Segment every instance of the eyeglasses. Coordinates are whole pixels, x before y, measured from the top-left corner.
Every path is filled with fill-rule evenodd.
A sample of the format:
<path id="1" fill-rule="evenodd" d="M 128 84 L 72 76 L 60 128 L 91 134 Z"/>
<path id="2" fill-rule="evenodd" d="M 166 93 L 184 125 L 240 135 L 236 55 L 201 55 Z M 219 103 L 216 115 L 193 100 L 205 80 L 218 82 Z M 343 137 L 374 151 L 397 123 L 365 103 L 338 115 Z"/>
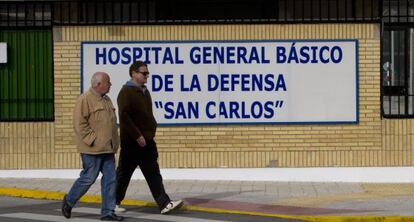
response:
<path id="1" fill-rule="evenodd" d="M 140 73 L 144 75 L 145 76 L 149 75 L 151 73 L 147 72 L 143 72 L 137 71 L 137 73 Z"/>

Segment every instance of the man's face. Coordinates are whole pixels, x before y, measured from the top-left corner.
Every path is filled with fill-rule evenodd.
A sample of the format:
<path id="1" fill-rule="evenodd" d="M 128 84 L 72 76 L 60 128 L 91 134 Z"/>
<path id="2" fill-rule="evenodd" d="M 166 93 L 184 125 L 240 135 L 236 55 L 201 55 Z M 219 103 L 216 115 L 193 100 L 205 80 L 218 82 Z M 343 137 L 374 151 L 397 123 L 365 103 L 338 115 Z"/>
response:
<path id="1" fill-rule="evenodd" d="M 141 85 L 147 83 L 147 80 L 149 76 L 149 72 L 147 67 L 146 66 L 142 66 L 140 67 L 139 67 L 138 71 L 132 71 L 132 79 L 137 83 Z"/>
<path id="2" fill-rule="evenodd" d="M 96 89 L 100 94 L 104 95 L 108 93 L 112 84 L 111 85 L 110 78 L 107 74 L 104 74 L 102 78 L 102 80 L 98 85 Z"/>

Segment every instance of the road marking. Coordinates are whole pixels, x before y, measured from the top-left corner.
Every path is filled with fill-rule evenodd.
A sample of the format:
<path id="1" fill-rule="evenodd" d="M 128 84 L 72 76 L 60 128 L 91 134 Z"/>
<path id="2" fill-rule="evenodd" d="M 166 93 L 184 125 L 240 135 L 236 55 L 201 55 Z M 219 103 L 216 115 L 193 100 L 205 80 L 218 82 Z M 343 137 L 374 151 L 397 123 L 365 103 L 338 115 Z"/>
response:
<path id="1" fill-rule="evenodd" d="M 38 220 L 42 221 L 61 222 L 65 220 L 66 219 L 62 216 L 47 215 L 43 214 L 23 213 L 11 213 L 7 214 L 0 214 L 0 217 L 4 217 L 22 219 Z M 78 218 L 72 218 L 71 217 L 70 222 L 100 222 L 101 220 L 94 219 Z"/>
<path id="2" fill-rule="evenodd" d="M 143 219 L 154 220 L 162 221 L 175 222 L 228 222 L 230 221 L 202 219 L 191 217 L 186 217 L 170 215 L 151 214 L 145 213 L 141 213 L 128 211 L 124 213 L 120 213 L 118 214 L 129 218 Z M 74 208 L 73 207 L 72 212 L 82 213 L 95 214 L 100 214 L 100 209 L 94 208 L 80 207 L 78 208 Z"/>

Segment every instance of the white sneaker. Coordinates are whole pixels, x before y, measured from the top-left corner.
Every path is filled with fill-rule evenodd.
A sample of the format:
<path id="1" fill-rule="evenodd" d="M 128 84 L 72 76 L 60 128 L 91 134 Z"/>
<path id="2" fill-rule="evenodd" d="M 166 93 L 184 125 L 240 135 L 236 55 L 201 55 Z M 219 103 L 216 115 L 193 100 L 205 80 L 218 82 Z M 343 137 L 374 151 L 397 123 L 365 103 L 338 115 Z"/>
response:
<path id="1" fill-rule="evenodd" d="M 181 200 L 177 200 L 175 201 L 169 201 L 171 202 L 167 204 L 165 208 L 161 210 L 161 214 L 166 214 L 172 211 L 173 210 L 177 210 L 181 208 L 183 206 L 184 202 Z"/>
<path id="2" fill-rule="evenodd" d="M 120 213 L 121 213 L 126 211 L 126 209 L 121 207 L 118 205 L 116 205 L 114 211 Z"/>

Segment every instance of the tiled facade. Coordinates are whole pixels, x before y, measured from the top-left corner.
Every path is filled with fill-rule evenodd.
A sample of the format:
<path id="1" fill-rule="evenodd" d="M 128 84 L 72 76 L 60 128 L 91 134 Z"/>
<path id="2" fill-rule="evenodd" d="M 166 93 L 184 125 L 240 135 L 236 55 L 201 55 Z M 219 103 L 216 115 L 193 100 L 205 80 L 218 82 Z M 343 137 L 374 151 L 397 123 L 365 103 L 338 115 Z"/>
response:
<path id="1" fill-rule="evenodd" d="M 159 127 L 156 138 L 159 148 L 161 167 L 172 168 L 229 167 L 233 168 L 256 167 L 327 167 L 388 166 L 413 166 L 412 148 L 414 129 L 414 122 L 409 119 L 394 120 L 381 118 L 380 109 L 380 26 L 376 24 L 293 24 L 289 25 L 192 25 L 94 26 L 55 27 L 53 31 L 54 39 L 54 76 L 55 122 L 0 123 L 0 169 L 47 168 L 80 168 L 80 162 L 74 142 L 74 135 L 72 127 L 72 110 L 76 99 L 80 92 L 80 42 L 85 41 L 145 41 L 168 40 L 273 40 L 296 39 L 358 39 L 359 57 L 359 124 L 264 125 L 166 126 Z"/>

